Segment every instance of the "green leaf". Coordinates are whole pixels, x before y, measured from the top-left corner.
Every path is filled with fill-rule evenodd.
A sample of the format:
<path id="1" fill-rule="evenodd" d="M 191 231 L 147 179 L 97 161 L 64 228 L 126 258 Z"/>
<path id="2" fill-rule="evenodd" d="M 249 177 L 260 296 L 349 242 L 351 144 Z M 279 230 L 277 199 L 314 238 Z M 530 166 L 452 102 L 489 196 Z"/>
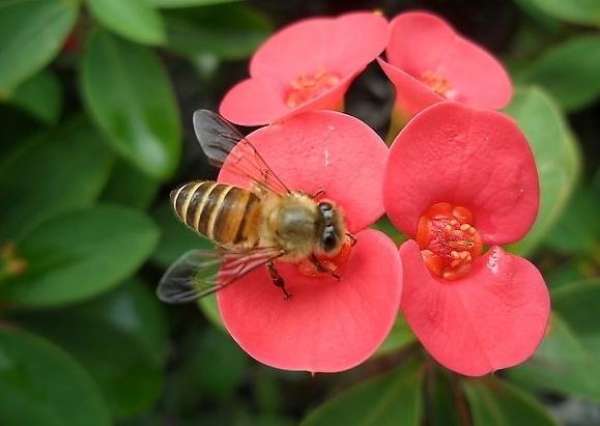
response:
<path id="1" fill-rule="evenodd" d="M 164 426 L 164 422 L 162 417 L 162 413 L 155 412 L 151 411 L 147 411 L 143 413 L 143 414 L 125 419 L 122 420 L 117 423 L 117 426 Z"/>
<path id="2" fill-rule="evenodd" d="M 375 223 L 374 227 L 388 235 L 398 246 L 400 245 L 408 239 L 406 235 L 401 232 L 392 224 L 387 216 L 384 216 Z"/>
<path id="3" fill-rule="evenodd" d="M 181 357 L 179 361 L 179 368 L 170 375 L 168 385 L 168 391 L 165 400 L 165 411 L 179 417 L 189 418 L 188 413 L 198 413 L 197 407 L 199 401 L 227 402 L 226 413 L 219 413 L 215 421 L 198 421 L 190 424 L 255 424 L 253 423 L 234 422 L 229 416 L 234 413 L 236 417 L 239 413 L 238 407 L 229 407 L 235 404 L 234 396 L 247 379 L 247 368 L 249 359 L 234 341 L 227 335 L 210 328 L 201 332 L 195 329 L 180 342 Z M 203 412 L 203 417 L 208 413 Z"/>
<path id="4" fill-rule="evenodd" d="M 282 388 L 280 379 L 281 375 L 277 370 L 260 368 L 256 370 L 252 380 L 253 384 L 253 392 L 255 396 L 256 403 L 259 413 L 263 415 L 274 415 L 282 411 L 285 399 L 285 393 Z"/>
<path id="5" fill-rule="evenodd" d="M 575 395 L 581 397 L 585 397 L 600 401 L 600 378 L 596 371 L 596 366 L 600 360 L 600 353 L 592 353 L 579 338 L 569 324 L 563 320 L 560 314 L 554 313 L 551 320 L 549 332 L 536 352 L 533 358 L 523 365 L 509 371 L 509 377 L 523 388 L 534 390 L 553 391 Z"/>
<path id="6" fill-rule="evenodd" d="M 200 236 L 188 228 L 180 221 L 176 217 L 171 204 L 168 201 L 155 210 L 154 217 L 161 230 L 161 238 L 151 259 L 161 266 L 167 268 L 181 256 L 190 250 L 199 249 L 214 249 L 213 244 L 207 239 Z"/>
<path id="7" fill-rule="evenodd" d="M 31 77 L 49 63 L 58 52 L 74 24 L 78 14 L 78 2 L 74 0 L 28 0 L 14 1 L 3 1 L 0 5 L 0 99 L 5 98 L 18 86 Z"/>
<path id="8" fill-rule="evenodd" d="M 580 188 L 569 202 L 569 209 L 565 210 L 561 216 L 556 226 L 548 236 L 546 243 L 554 249 L 561 252 L 569 254 L 589 254 L 593 256 L 598 256 L 598 251 L 600 247 L 600 222 L 598 219 L 598 213 L 600 210 L 600 190 L 592 186 Z"/>
<path id="9" fill-rule="evenodd" d="M 363 382 L 339 394 L 311 412 L 301 424 L 303 426 L 332 425 L 338 425 L 350 424 L 360 426 L 374 425 L 381 426 L 389 425 L 398 426 L 416 426 L 421 424 L 423 367 L 414 362 L 410 362 L 390 373 Z"/>
<path id="10" fill-rule="evenodd" d="M 108 426 L 110 422 L 108 411 L 93 381 L 87 374 L 73 359 L 58 348 L 42 339 L 19 331 L 2 329 L 0 333 L 0 404 L 0 416 L 3 426 L 20 426 L 24 425 L 49 426 Z"/>
<path id="11" fill-rule="evenodd" d="M 598 312 L 600 312 L 600 277 L 573 285 L 563 287 L 553 292 L 553 309 L 562 316 L 562 317 L 590 351 L 600 356 L 600 331 L 596 324 Z"/>
<path id="12" fill-rule="evenodd" d="M 239 3 L 232 3 L 179 11 L 173 11 L 166 15 L 166 21 L 168 37 L 167 48 L 184 56 L 196 56 L 210 54 L 223 59 L 240 59 L 249 56 L 272 30 L 270 23 L 263 15 L 246 5 Z"/>
<path id="13" fill-rule="evenodd" d="M 163 379 L 162 366 L 166 352 L 166 341 L 165 320 L 155 297 L 138 282 L 131 282 L 126 285 L 94 301 L 51 313 L 52 321 L 48 321 L 48 313 L 40 313 L 24 317 L 23 322 L 27 327 L 59 344 L 85 367 L 99 386 L 115 418 L 120 418 L 137 414 L 151 406 L 160 394 Z"/>
<path id="14" fill-rule="evenodd" d="M 101 201 L 118 204 L 139 209 L 145 209 L 149 207 L 158 192 L 160 183 L 156 180 L 143 173 L 125 161 L 119 160 L 114 165 L 108 182 L 100 198 Z"/>
<path id="15" fill-rule="evenodd" d="M 460 426 L 465 423 L 464 418 L 469 415 L 467 405 L 459 385 L 459 377 L 445 370 L 438 368 L 432 368 L 427 376 L 428 382 L 426 386 L 427 395 L 432 407 L 427 411 L 428 415 L 428 424 L 432 426 Z M 460 396 L 456 394 L 460 392 Z"/>
<path id="16" fill-rule="evenodd" d="M 15 105 L 27 111 L 32 115 L 48 125 L 56 124 L 60 116 L 62 105 L 62 88 L 58 79 L 55 74 L 48 70 L 43 70 L 26 81 L 17 88 L 11 97 L 10 102 Z"/>
<path id="17" fill-rule="evenodd" d="M 134 272 L 151 253 L 158 239 L 158 230 L 149 218 L 138 211 L 116 206 L 98 206 L 65 214 L 42 223 L 17 244 L 16 252 L 26 260 L 27 268 L 24 274 L 14 277 L 0 285 L 0 299 L 7 304 L 20 306 L 39 307 L 61 305 L 86 299 L 110 289 Z"/>
<path id="18" fill-rule="evenodd" d="M 151 4 L 148 0 L 87 0 L 90 9 L 95 18 L 107 28 L 124 37 L 138 43 L 154 45 L 164 43 L 166 38 L 164 24 L 161 15 Z"/>
<path id="19" fill-rule="evenodd" d="M 600 54 L 594 54 L 600 51 L 600 36 L 594 35 L 586 35 L 573 38 L 557 46 L 550 48 L 538 59 L 529 65 L 524 71 L 519 74 L 519 81 L 541 85 L 557 100 L 562 107 L 570 111 L 581 109 L 596 100 L 600 94 Z"/>
<path id="20" fill-rule="evenodd" d="M 600 26 L 600 3 L 596 0 L 571 0 L 567 1 L 563 0 L 530 0 L 529 2 L 542 11 L 555 18 L 578 24 Z"/>
<path id="21" fill-rule="evenodd" d="M 553 290 L 563 286 L 571 285 L 576 282 L 592 278 L 598 275 L 596 267 L 593 260 L 583 257 L 581 258 L 568 258 L 562 263 L 547 270 L 544 270 L 544 276 L 545 280 Z"/>
<path id="22" fill-rule="evenodd" d="M 167 355 L 167 334 L 165 313 L 161 304 L 153 291 L 149 290 L 147 286 L 137 278 L 130 278 L 123 284 L 106 294 L 98 298 L 75 307 L 79 312 L 86 311 L 96 319 L 111 323 L 115 328 L 137 340 L 154 361 L 154 363 L 160 365 L 164 363 Z"/>
<path id="23" fill-rule="evenodd" d="M 149 0 L 151 4 L 157 7 L 166 8 L 192 7 L 195 6 L 203 6 L 242 1 L 240 0 Z"/>
<path id="24" fill-rule="evenodd" d="M 82 82 L 84 99 L 98 126 L 107 134 L 109 142 L 120 154 L 150 176 L 162 179 L 173 173 L 178 163 L 181 146 L 181 130 L 178 110 L 169 80 L 159 60 L 151 50 L 114 37 L 107 32 L 97 31 L 90 36 L 83 61 Z"/>
<path id="25" fill-rule="evenodd" d="M 400 350 L 415 341 L 415 337 L 403 316 L 399 315 L 398 316 L 392 329 L 382 344 L 377 350 L 376 355 L 386 355 Z"/>
<path id="26" fill-rule="evenodd" d="M 512 426 L 526 424 L 530 426 L 558 426 L 558 424 L 544 408 L 534 397 L 507 383 L 495 378 L 490 378 L 481 380 L 472 380 L 465 382 L 465 391 L 470 404 L 474 426 Z"/>
<path id="27" fill-rule="evenodd" d="M 0 174 L 9 160 L 10 162 L 10 156 L 26 143 L 24 142 L 41 131 L 38 120 L 34 119 L 31 115 L 20 108 L 16 108 L 6 102 L 0 101 L 0 128 L 2 128 L 2 132 L 0 132 Z"/>
<path id="28" fill-rule="evenodd" d="M 548 95 L 539 88 L 532 87 L 518 90 L 506 111 L 517 120 L 519 126 L 526 136 L 534 153 L 540 181 L 540 210 L 534 226 L 524 239 L 517 243 L 515 248 L 520 254 L 525 255 L 531 253 L 547 235 L 549 230 L 556 222 L 565 208 L 568 200 L 573 190 L 580 168 L 580 162 L 578 150 L 571 132 L 563 115 Z"/>
<path id="29" fill-rule="evenodd" d="M 180 368 L 172 374 L 168 397 L 169 411 L 183 412 L 192 410 L 199 400 L 208 400 L 219 401 L 231 399 L 235 392 L 244 381 L 248 358 L 244 353 L 229 336 L 210 328 L 201 332 L 195 331 L 186 336 L 181 343 L 180 347 L 182 356 Z"/>
<path id="30" fill-rule="evenodd" d="M 20 238 L 43 221 L 65 212 L 90 205 L 95 201 L 108 178 L 113 156 L 93 127 L 84 118 L 79 117 L 58 128 L 25 142 L 0 166 L 0 241 Z"/>
<path id="31" fill-rule="evenodd" d="M 222 321 L 220 314 L 216 297 L 216 294 L 213 294 L 202 298 L 198 301 L 198 305 L 200 309 L 208 320 L 220 330 L 225 332 L 225 327 Z"/>
<path id="32" fill-rule="evenodd" d="M 547 38 L 548 33 L 557 33 L 564 25 L 554 17 L 545 12 L 537 6 L 538 0 L 514 0 L 515 2 L 527 16 L 528 18 L 521 27 L 520 30 L 533 24 L 541 29 L 545 30 Z"/>

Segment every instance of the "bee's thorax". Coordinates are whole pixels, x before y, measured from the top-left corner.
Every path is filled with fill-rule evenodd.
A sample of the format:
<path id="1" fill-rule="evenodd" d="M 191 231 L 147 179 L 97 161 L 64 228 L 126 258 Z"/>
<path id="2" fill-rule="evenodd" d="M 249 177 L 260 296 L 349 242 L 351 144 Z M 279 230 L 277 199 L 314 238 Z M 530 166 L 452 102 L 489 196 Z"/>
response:
<path id="1" fill-rule="evenodd" d="M 272 239 L 272 244 L 280 246 L 288 253 L 285 258 L 291 261 L 308 256 L 312 251 L 315 243 L 317 224 L 317 214 L 316 203 L 307 195 L 300 193 L 291 193 L 291 194 L 263 204 L 264 232 L 260 235 Z"/>

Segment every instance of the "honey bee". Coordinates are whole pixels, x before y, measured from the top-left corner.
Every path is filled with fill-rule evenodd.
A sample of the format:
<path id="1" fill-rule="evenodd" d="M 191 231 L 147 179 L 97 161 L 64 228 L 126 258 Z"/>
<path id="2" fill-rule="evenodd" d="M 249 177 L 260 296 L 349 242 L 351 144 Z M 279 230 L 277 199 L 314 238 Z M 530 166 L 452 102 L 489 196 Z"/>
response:
<path id="1" fill-rule="evenodd" d="M 282 290 L 286 299 L 291 296 L 273 261 L 280 261 L 313 266 L 316 272 L 329 274 L 339 280 L 335 265 L 329 261 L 347 250 L 348 244 L 352 245 L 355 240 L 346 228 L 342 211 L 333 201 L 322 199 L 323 191 L 311 195 L 289 189 L 266 163 L 254 146 L 230 123 L 216 113 L 206 110 L 197 110 L 193 116 L 194 131 L 204 152 L 212 164 L 221 167 L 228 157 L 227 168 L 251 180 L 252 187 L 247 189 L 207 180 L 189 182 L 172 191 L 170 195 L 172 206 L 178 218 L 193 231 L 209 239 L 217 245 L 216 251 L 194 250 L 185 254 L 168 269 L 158 285 L 157 294 L 162 301 L 169 303 L 183 303 L 206 296 L 229 285 L 246 274 L 265 265 L 274 284 Z M 220 267 L 218 274 L 206 275 L 216 266 Z"/>

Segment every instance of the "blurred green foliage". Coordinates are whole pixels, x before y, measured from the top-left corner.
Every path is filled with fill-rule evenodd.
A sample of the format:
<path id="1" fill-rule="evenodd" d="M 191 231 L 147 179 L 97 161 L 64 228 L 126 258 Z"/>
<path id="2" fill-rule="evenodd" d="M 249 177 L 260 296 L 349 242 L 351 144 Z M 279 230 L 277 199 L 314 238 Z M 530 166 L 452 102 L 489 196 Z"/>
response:
<path id="1" fill-rule="evenodd" d="M 160 394 L 163 381 L 162 367 L 166 354 L 166 332 L 164 315 L 153 294 L 138 281 L 129 281 L 119 288 L 94 300 L 60 310 L 52 313 L 52 321 L 48 321 L 48 312 L 39 312 L 23 317 L 22 324 L 31 330 L 58 343 L 71 355 L 84 366 L 97 383 L 113 415 L 118 418 L 134 414 L 154 402 Z"/>
<path id="2" fill-rule="evenodd" d="M 0 68 L 0 99 L 8 98 L 13 90 L 49 63 L 57 54 L 76 21 L 78 12 L 78 0 L 30 0 L 28 1 L 5 1 L 0 4 Z"/>
<path id="3" fill-rule="evenodd" d="M 540 190 L 541 194 L 540 209 L 535 225 L 525 238 L 515 245 L 515 250 L 521 254 L 526 255 L 532 252 L 543 239 L 559 217 L 564 209 L 575 186 L 580 167 L 580 158 L 575 138 L 560 110 L 551 97 L 538 87 L 528 87 L 517 90 L 510 105 L 506 108 L 506 112 L 517 120 L 520 127 L 526 136 L 534 153 L 540 179 Z"/>
<path id="4" fill-rule="evenodd" d="M 11 426 L 33 424 L 57 426 L 67 424 L 78 426 L 101 426 L 109 424 L 109 413 L 96 385 L 86 371 L 70 356 L 61 349 L 46 340 L 15 329 L 2 329 L 0 333 L 0 346 L 1 374 L 0 387 L 2 399 L 0 406 L 0 416 L 4 424 Z"/>
<path id="5" fill-rule="evenodd" d="M 1 0 L 0 5 L 0 251 L 0 425 L 8 425 L 274 425 L 384 425 L 554 425 L 557 400 L 600 402 L 600 330 L 596 316 L 600 309 L 600 125 L 600 3 L 595 0 L 523 0 L 483 3 L 416 1 L 359 2 L 356 7 L 381 9 L 388 16 L 415 6 L 449 14 L 458 29 L 477 39 L 474 23 L 486 23 L 486 34 L 504 33 L 488 46 L 506 61 L 518 88 L 507 110 L 527 136 L 539 167 L 542 209 L 531 233 L 510 249 L 532 258 L 552 288 L 553 315 L 545 340 L 531 360 L 505 374 L 477 380 L 458 377 L 436 365 L 422 350 L 401 317 L 378 352 L 362 367 L 334 376 L 276 371 L 252 361 L 223 329 L 214 296 L 201 301 L 200 306 L 166 307 L 157 301 L 153 291 L 163 271 L 180 255 L 194 248 L 212 249 L 210 243 L 193 235 L 175 219 L 168 202 L 168 191 L 183 180 L 215 176 L 200 155 L 191 130 L 191 111 L 201 107 L 215 108 L 225 89 L 246 75 L 246 59 L 271 30 L 305 15 L 341 13 L 350 6 L 323 0 L 289 3 L 215 0 Z M 351 87 L 348 107 L 363 111 L 366 122 L 379 123 L 388 111 L 367 103 L 372 92 L 391 94 L 381 73 L 368 72 Z M 376 226 L 400 243 L 404 238 L 384 217 Z M 510 24 L 496 22 L 496 16 L 509 16 Z"/>
<path id="6" fill-rule="evenodd" d="M 378 426 L 416 426 L 420 424 L 420 413 L 422 406 L 421 387 L 424 374 L 423 367 L 412 360 L 396 370 L 368 380 L 336 396 L 309 414 L 307 418 L 302 422 L 302 426 L 313 426 L 339 424 L 354 424 Z"/>
<path id="7" fill-rule="evenodd" d="M 523 424 L 534 426 L 553 426 L 558 425 L 550 414 L 546 412 L 541 404 L 528 394 L 510 384 L 491 377 L 472 381 L 465 384 L 465 392 L 471 408 L 471 414 L 474 424 L 494 426 L 507 426 Z"/>
<path id="8" fill-rule="evenodd" d="M 165 178 L 172 174 L 179 159 L 181 130 L 179 116 L 168 78 L 155 54 L 146 48 L 120 39 L 107 32 L 98 30 L 90 34 L 86 46 L 86 52 L 83 58 L 81 79 L 84 101 L 91 114 L 106 135 L 108 140 L 121 155 L 146 173 L 157 178 Z"/>

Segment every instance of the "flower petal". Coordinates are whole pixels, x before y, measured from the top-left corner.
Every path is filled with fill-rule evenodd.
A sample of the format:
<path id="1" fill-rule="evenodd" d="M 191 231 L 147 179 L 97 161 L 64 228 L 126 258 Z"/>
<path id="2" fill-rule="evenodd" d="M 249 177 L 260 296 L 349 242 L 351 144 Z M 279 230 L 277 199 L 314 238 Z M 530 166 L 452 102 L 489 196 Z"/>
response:
<path id="1" fill-rule="evenodd" d="M 335 372 L 352 368 L 367 359 L 385 339 L 395 320 L 400 302 L 402 282 L 402 267 L 396 248 L 391 240 L 380 231 L 366 230 L 357 234 L 357 243 L 354 247 L 339 282 L 332 278 L 310 278 L 298 273 L 295 265 L 281 262 L 277 264 L 278 270 L 285 280 L 287 288 L 292 295 L 291 299 L 285 301 L 281 290 L 274 286 L 265 268 L 259 268 L 218 293 L 219 308 L 226 328 L 239 345 L 251 356 L 264 364 L 281 369 L 317 372 Z"/>
<path id="2" fill-rule="evenodd" d="M 289 109 L 284 102 L 284 98 L 279 89 L 268 82 L 267 80 L 259 78 L 251 78 L 242 81 L 231 88 L 225 95 L 221 102 L 219 109 L 220 114 L 229 120 L 238 124 L 248 126 L 260 125 L 271 122 L 273 118 L 283 116 L 289 112 Z M 256 103 L 260 101 L 260 108 Z"/>
<path id="3" fill-rule="evenodd" d="M 389 31 L 387 19 L 371 12 L 355 12 L 342 15 L 336 18 L 313 18 L 303 20 L 282 29 L 270 37 L 255 53 L 250 64 L 250 76 L 269 77 L 281 82 L 287 83 L 303 74 L 314 73 L 320 70 L 337 73 L 340 78 L 356 74 L 383 51 L 388 41 Z"/>
<path id="4" fill-rule="evenodd" d="M 381 189 L 383 182 L 383 176 L 388 150 L 385 144 L 375 132 L 360 120 L 346 114 L 330 111 L 309 111 L 293 117 L 286 121 L 259 129 L 247 136 L 276 174 L 290 189 L 312 194 L 325 190 L 325 197 L 334 201 L 342 208 L 349 229 L 353 232 L 357 231 L 373 223 L 384 211 Z M 248 178 L 235 173 L 228 165 L 227 160 L 219 175 L 219 181 L 249 188 L 252 183 Z"/>
<path id="5" fill-rule="evenodd" d="M 497 246 L 492 247 L 488 253 L 475 261 L 471 272 L 465 279 L 449 282 L 434 278 L 424 265 L 418 246 L 415 241 L 409 240 L 401 246 L 400 251 L 404 269 L 404 286 L 401 308 L 411 328 L 429 353 L 442 365 L 459 373 L 470 376 L 478 376 L 519 364 L 531 356 L 541 342 L 546 330 L 550 309 L 550 301 L 548 291 L 543 279 L 536 267 L 525 259 L 507 253 Z"/>
<path id="6" fill-rule="evenodd" d="M 398 14 L 390 23 L 390 39 L 386 51 L 387 58 L 390 63 L 403 69 L 410 74 L 416 76 L 427 70 L 436 71 L 443 62 L 448 52 L 448 47 L 452 45 L 453 41 L 457 35 L 451 27 L 441 18 L 431 13 L 415 11 Z"/>
<path id="7" fill-rule="evenodd" d="M 526 139 L 512 119 L 498 112 L 476 110 L 457 103 L 445 102 L 431 106 L 417 115 L 398 135 L 390 151 L 384 185 L 384 201 L 387 212 L 394 225 L 414 238 L 419 218 L 433 203 L 447 202 L 468 208 L 474 214 L 474 224 L 486 244 L 503 244 L 518 240 L 531 228 L 537 214 L 539 201 L 538 177 L 534 158 Z"/>
<path id="8" fill-rule="evenodd" d="M 480 47 L 456 33 L 453 28 L 442 19 L 435 15 L 423 12 L 407 12 L 399 15 L 391 21 L 390 41 L 386 50 L 387 58 L 392 65 L 403 70 L 419 80 L 427 73 L 432 73 L 447 80 L 451 88 L 451 93 L 448 98 L 478 108 L 500 109 L 507 105 L 512 95 L 512 84 L 508 75 L 501 64 L 491 55 Z"/>
<path id="9" fill-rule="evenodd" d="M 380 59 L 377 60 L 382 69 L 394 86 L 396 94 L 395 107 L 399 109 L 402 114 L 408 118 L 413 116 L 420 111 L 431 105 L 444 101 L 446 99 L 436 93 L 423 83 L 412 76 L 403 70 Z"/>
<path id="10" fill-rule="evenodd" d="M 324 91 L 312 99 L 294 108 L 290 108 L 284 101 L 285 97 L 285 89 L 271 80 L 259 77 L 244 80 L 231 88 L 226 94 L 221 102 L 219 109 L 220 114 L 230 121 L 240 125 L 251 126 L 258 126 L 283 120 L 304 111 L 313 110 L 334 110 L 343 108 L 344 96 L 355 75 L 350 75 L 331 88 Z"/>

